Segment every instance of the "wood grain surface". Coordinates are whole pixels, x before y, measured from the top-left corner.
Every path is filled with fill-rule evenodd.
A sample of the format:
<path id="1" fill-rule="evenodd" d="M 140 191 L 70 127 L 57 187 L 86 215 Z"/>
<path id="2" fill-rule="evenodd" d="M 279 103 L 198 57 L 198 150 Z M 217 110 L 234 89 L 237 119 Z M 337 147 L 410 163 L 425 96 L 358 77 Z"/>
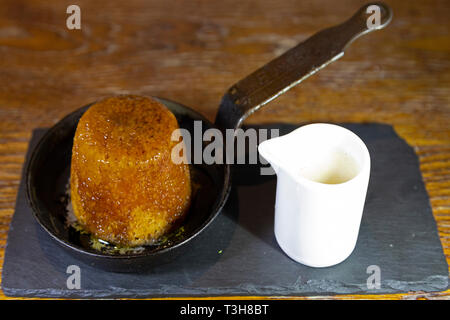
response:
<path id="1" fill-rule="evenodd" d="M 33 128 L 51 126 L 68 113 L 99 98 L 123 93 L 162 96 L 194 108 L 213 121 L 223 93 L 235 82 L 319 30 L 341 22 L 351 16 L 365 2 L 357 0 L 334 1 L 330 0 L 311 1 L 293 0 L 150 1 L 144 0 L 108 1 L 2 0 L 0 4 L 0 265 L 2 265 L 9 224 L 13 214 L 24 158 Z M 246 123 L 319 121 L 334 122 L 377 122 L 392 124 L 400 136 L 413 146 L 420 159 L 421 168 L 446 256 L 450 265 L 450 42 L 449 29 L 450 1 L 388 1 L 394 12 L 394 18 L 390 26 L 359 39 L 348 49 L 344 57 L 285 94 L 248 119 Z M 374 296 L 350 295 L 331 297 L 337 299 L 450 299 L 450 290 L 438 293 L 411 292 L 403 294 Z M 68 30 L 66 26 L 66 7 L 75 3 L 81 7 L 81 30 Z"/>

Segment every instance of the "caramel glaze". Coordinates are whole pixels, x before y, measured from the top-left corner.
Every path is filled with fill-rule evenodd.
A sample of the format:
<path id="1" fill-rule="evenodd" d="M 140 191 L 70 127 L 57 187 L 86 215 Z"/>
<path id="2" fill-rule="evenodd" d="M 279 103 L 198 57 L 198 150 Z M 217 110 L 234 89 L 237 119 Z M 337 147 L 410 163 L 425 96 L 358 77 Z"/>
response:
<path id="1" fill-rule="evenodd" d="M 172 148 L 180 142 L 171 140 L 172 132 L 179 127 L 175 116 L 162 104 L 151 98 L 136 96 L 119 96 L 105 99 L 91 106 L 80 119 L 76 130 L 72 152 L 71 173 L 71 198 L 75 216 L 84 228 L 99 238 L 118 245 L 133 246 L 151 244 L 171 229 L 174 224 L 185 216 L 190 205 L 191 185 L 188 164 L 175 164 L 171 159 Z"/>

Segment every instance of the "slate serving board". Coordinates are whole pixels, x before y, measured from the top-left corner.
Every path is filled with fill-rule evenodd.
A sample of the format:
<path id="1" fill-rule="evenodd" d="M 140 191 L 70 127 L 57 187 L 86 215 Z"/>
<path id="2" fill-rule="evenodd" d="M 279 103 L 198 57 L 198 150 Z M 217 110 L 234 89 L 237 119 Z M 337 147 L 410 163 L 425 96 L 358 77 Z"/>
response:
<path id="1" fill-rule="evenodd" d="M 259 165 L 234 165 L 233 170 L 233 188 L 229 199 L 223 211 L 207 230 L 197 238 L 187 253 L 168 264 L 154 268 L 143 274 L 126 274 L 106 272 L 84 264 L 67 253 L 35 222 L 27 202 L 23 178 L 20 184 L 15 211 L 10 227 L 2 272 L 2 289 L 7 296 L 87 298 L 194 296 L 265 295 L 275 296 L 296 295 L 363 294 L 392 293 L 415 291 L 442 291 L 448 287 L 448 269 L 427 194 L 422 180 L 417 157 L 411 147 L 397 135 L 391 126 L 379 124 L 343 124 L 348 128 L 359 135 L 368 146 L 372 162 L 371 178 L 358 240 L 355 250 L 348 259 L 336 266 L 316 269 L 296 263 L 284 254 L 276 242 L 273 231 L 273 213 L 275 198 L 276 176 L 259 176 Z M 70 274 L 66 272 L 69 265 L 77 265 L 80 269 L 80 289 L 69 289 L 66 283 Z M 279 128 L 281 136 L 299 126 L 281 124 L 272 124 L 257 128 Z M 379 269 L 380 289 L 368 287 L 368 280 L 373 285 L 372 268 Z M 41 136 L 46 130 L 38 129 L 33 133 L 27 158 Z"/>

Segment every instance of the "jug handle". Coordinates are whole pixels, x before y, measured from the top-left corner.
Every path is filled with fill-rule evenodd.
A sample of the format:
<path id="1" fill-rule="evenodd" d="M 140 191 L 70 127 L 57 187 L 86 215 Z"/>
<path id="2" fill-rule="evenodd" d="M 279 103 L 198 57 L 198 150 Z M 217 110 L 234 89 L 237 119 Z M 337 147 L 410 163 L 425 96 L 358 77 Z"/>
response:
<path id="1" fill-rule="evenodd" d="M 227 91 L 223 97 L 214 123 L 223 130 L 228 128 L 235 129 L 239 128 L 247 117 L 266 104 L 337 59 L 342 57 L 346 48 L 357 38 L 374 30 L 382 29 L 391 22 L 393 14 L 391 8 L 385 4 L 380 2 L 365 4 L 349 19 L 341 24 L 322 30 L 268 63 L 234 85 Z M 369 28 L 368 18 L 373 14 L 377 14 L 378 9 L 380 19 L 373 24 L 373 19 Z"/>

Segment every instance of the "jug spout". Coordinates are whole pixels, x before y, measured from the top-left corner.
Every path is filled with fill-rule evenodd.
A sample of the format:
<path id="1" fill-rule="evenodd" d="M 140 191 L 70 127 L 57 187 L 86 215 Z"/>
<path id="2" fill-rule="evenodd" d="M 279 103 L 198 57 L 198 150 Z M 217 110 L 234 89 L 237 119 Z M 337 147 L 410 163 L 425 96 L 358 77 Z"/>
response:
<path id="1" fill-rule="evenodd" d="M 281 168 L 285 167 L 284 155 L 288 146 L 284 143 L 284 139 L 281 137 L 278 137 L 266 140 L 259 144 L 258 151 L 263 158 L 269 163 L 277 175 L 280 169 Z"/>

